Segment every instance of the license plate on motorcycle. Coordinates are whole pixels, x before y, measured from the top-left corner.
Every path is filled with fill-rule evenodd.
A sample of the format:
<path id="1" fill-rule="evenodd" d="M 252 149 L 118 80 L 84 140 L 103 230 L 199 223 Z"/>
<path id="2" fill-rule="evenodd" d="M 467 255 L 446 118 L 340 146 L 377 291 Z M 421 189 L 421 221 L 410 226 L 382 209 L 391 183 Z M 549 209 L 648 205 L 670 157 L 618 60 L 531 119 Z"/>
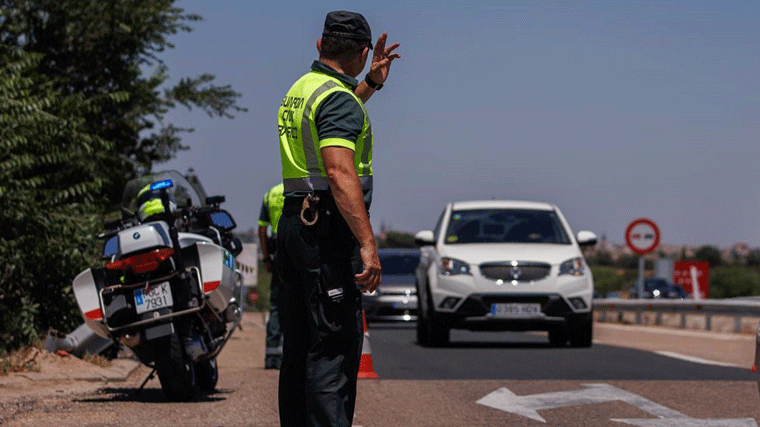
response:
<path id="1" fill-rule="evenodd" d="M 537 303 L 500 303 L 500 304 L 491 304 L 491 315 L 494 317 L 512 317 L 533 316 L 541 313 L 541 305 Z"/>
<path id="2" fill-rule="evenodd" d="M 139 314 L 167 307 L 173 307 L 173 301 L 169 282 L 165 282 L 151 286 L 146 293 L 144 287 L 134 290 L 134 295 L 136 311 Z"/>

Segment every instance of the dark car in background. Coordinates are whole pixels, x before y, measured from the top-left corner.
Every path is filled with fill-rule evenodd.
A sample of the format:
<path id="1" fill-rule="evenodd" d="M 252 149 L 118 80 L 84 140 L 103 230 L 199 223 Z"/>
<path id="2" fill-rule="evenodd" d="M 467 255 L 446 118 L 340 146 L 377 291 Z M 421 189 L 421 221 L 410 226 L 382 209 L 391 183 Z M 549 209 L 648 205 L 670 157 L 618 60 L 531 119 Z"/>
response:
<path id="1" fill-rule="evenodd" d="M 660 298 L 681 299 L 685 299 L 689 298 L 689 294 L 681 287 L 669 282 L 665 279 L 659 278 L 645 278 L 643 286 L 643 298 Z M 638 298 L 638 282 L 634 282 L 629 291 L 630 298 Z"/>
<path id="2" fill-rule="evenodd" d="M 382 269 L 382 282 L 375 292 L 363 295 L 363 305 L 368 322 L 393 321 L 399 321 L 403 322 L 416 320 L 417 298 L 415 284 L 415 270 L 419 263 L 421 252 L 417 249 L 397 249 L 379 249 L 378 253 Z"/>

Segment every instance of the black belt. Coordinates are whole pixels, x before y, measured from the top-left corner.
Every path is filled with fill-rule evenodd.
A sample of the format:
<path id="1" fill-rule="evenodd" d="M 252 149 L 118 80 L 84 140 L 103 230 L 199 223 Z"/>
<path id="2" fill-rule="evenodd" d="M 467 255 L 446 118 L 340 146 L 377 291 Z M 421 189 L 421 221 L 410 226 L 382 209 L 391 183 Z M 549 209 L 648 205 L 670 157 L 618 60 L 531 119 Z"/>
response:
<path id="1" fill-rule="evenodd" d="M 300 214 L 305 196 L 286 196 L 284 202 L 283 213 L 289 215 L 296 214 Z M 315 194 L 319 196 L 320 200 L 316 209 L 321 210 L 330 207 L 335 207 L 335 202 L 332 193 L 326 192 L 316 192 Z M 369 213 L 369 207 L 365 204 L 365 208 Z"/>
<path id="2" fill-rule="evenodd" d="M 294 214 L 300 214 L 305 196 L 287 196 L 284 201 L 283 212 L 284 213 L 289 215 Z M 334 201 L 332 198 L 332 194 L 328 192 L 316 192 L 315 194 L 319 196 L 320 200 L 318 204 L 318 210 L 325 206 L 329 204 L 334 205 Z"/>

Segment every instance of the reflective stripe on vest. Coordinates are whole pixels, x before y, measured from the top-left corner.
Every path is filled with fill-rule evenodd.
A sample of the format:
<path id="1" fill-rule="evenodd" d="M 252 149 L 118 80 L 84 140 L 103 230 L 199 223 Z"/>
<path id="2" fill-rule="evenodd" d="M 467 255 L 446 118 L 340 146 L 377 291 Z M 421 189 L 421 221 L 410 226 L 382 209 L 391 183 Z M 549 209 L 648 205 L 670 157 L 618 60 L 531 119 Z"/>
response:
<path id="1" fill-rule="evenodd" d="M 348 142 L 346 146 L 354 150 L 354 166 L 364 191 L 372 188 L 372 133 L 370 121 L 363 104 L 353 92 L 337 79 L 323 73 L 312 71 L 299 79 L 288 92 L 280 107 L 278 115 L 278 124 L 284 188 L 285 193 L 296 192 L 309 192 L 317 190 L 329 190 L 329 184 L 321 157 L 318 133 L 315 123 L 316 112 L 321 102 L 331 94 L 340 91 L 351 94 L 361 108 L 364 114 L 364 124 L 355 144 Z"/>

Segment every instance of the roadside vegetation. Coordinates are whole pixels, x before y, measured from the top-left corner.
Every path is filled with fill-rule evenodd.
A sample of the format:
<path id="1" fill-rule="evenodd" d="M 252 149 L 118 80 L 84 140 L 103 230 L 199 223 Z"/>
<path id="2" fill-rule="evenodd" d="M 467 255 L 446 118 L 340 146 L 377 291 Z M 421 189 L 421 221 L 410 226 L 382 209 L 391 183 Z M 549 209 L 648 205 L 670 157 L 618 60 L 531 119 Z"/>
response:
<path id="1" fill-rule="evenodd" d="M 36 372 L 40 370 L 39 363 L 37 359 L 38 352 L 36 347 L 32 346 L 28 346 L 21 349 L 13 351 L 2 356 L 0 356 L 0 375 L 5 375 L 16 372 Z"/>
<path id="2" fill-rule="evenodd" d="M 160 56 L 171 47 L 170 36 L 189 30 L 201 17 L 174 6 L 175 0 L 149 0 L 138 2 L 105 2 L 98 0 L 0 0 L 0 224 L 0 336 L 0 355 L 10 355 L 38 339 L 50 327 L 67 332 L 82 322 L 69 284 L 80 271 L 97 263 L 100 243 L 92 237 L 102 231 L 103 222 L 119 207 L 124 183 L 189 147 L 182 143 L 182 134 L 193 130 L 178 128 L 166 120 L 167 113 L 179 106 L 199 109 L 211 117 L 233 118 L 232 114 L 245 110 L 236 103 L 240 95 L 228 85 L 216 85 L 212 74 L 181 78 L 175 86 L 168 86 L 169 71 Z M 3 366 L 16 366 L 4 358 Z"/>
<path id="3" fill-rule="evenodd" d="M 709 278 L 710 288 L 710 298 L 716 299 L 737 297 L 760 296 L 760 249 L 756 249 L 744 256 L 732 255 L 729 259 L 725 259 L 718 248 L 711 246 L 702 246 L 691 256 L 681 256 L 678 260 L 691 260 L 706 261 L 710 266 Z M 602 297 L 616 294 L 626 296 L 638 275 L 638 257 L 631 255 L 623 255 L 615 259 L 608 253 L 600 252 L 586 257 L 593 274 L 596 290 Z M 648 269 L 646 274 L 652 274 Z"/>

